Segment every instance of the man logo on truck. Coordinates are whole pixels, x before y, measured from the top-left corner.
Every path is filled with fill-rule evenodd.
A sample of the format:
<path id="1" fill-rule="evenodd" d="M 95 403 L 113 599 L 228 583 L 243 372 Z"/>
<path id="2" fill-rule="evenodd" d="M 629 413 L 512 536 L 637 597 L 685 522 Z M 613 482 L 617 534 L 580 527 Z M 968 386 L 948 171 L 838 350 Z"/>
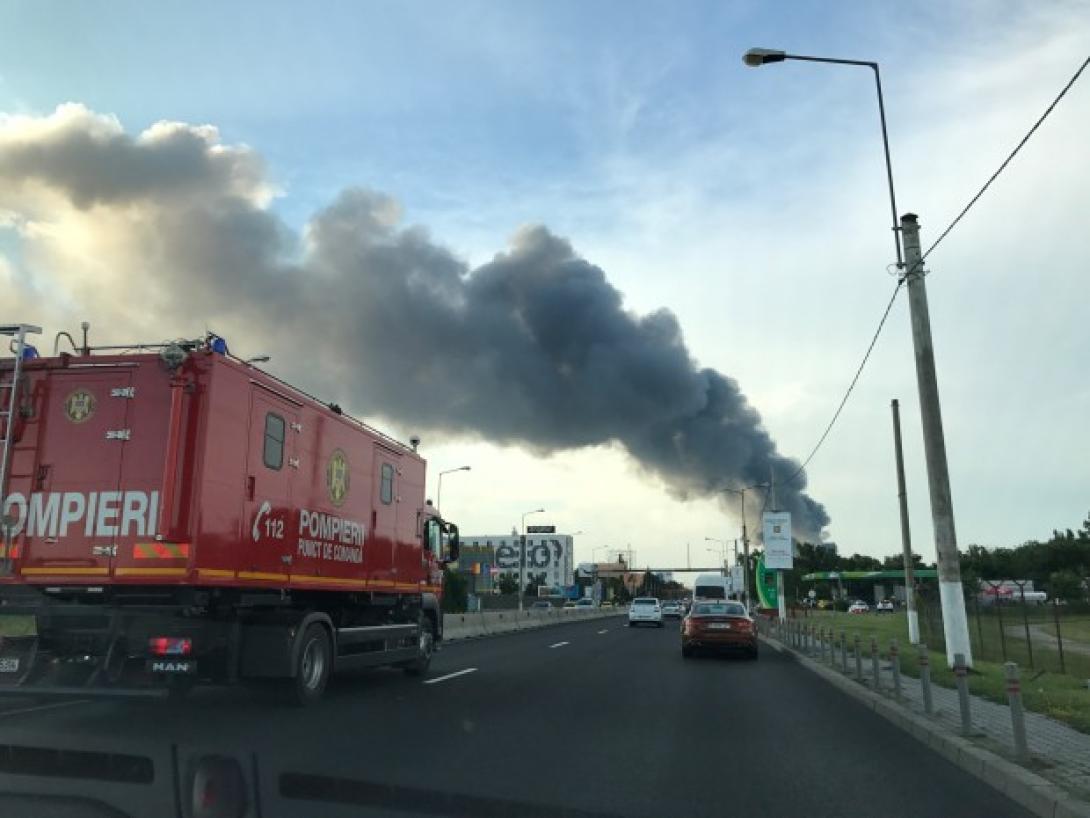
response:
<path id="1" fill-rule="evenodd" d="M 341 506 L 345 499 L 349 486 L 348 465 L 345 453 L 338 448 L 332 454 L 327 465 L 326 472 L 328 494 L 331 501 L 335 506 Z"/>
<path id="2" fill-rule="evenodd" d="M 64 403 L 65 414 L 70 421 L 77 424 L 85 422 L 94 414 L 96 403 L 94 395 L 85 389 L 80 388 L 74 391 L 67 396 Z"/>

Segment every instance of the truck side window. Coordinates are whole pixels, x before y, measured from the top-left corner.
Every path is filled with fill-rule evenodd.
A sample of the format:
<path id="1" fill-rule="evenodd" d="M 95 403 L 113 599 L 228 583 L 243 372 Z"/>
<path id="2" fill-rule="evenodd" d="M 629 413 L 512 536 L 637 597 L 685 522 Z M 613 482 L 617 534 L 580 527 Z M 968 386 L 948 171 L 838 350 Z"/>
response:
<path id="1" fill-rule="evenodd" d="M 392 504 L 394 492 L 393 486 L 394 480 L 394 468 L 391 464 L 383 463 L 381 469 L 380 499 L 383 504 Z"/>
<path id="2" fill-rule="evenodd" d="M 267 412 L 265 420 L 263 460 L 265 466 L 271 469 L 278 470 L 283 466 L 283 460 L 286 424 L 284 419 L 278 415 Z"/>

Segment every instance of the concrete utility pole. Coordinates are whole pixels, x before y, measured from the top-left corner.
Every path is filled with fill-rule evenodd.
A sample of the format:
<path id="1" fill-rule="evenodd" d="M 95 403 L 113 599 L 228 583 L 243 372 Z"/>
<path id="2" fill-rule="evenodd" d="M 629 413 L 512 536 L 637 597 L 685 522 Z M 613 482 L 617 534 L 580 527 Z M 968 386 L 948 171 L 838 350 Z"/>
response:
<path id="1" fill-rule="evenodd" d="M 893 421 L 897 479 L 902 539 L 907 617 L 910 644 L 919 644 L 919 629 L 914 590 L 914 570 L 911 546 L 910 528 L 904 470 L 898 399 L 892 399 L 891 404 Z"/>
<path id="2" fill-rule="evenodd" d="M 743 491 L 742 496 L 742 530 L 743 552 L 744 561 L 743 568 L 743 601 L 748 614 L 749 609 L 749 588 L 750 584 L 749 573 L 749 543 L 746 524 L 745 511 L 745 497 Z"/>
<path id="3" fill-rule="evenodd" d="M 938 570 L 938 578 L 948 666 L 954 667 L 956 656 L 963 657 L 966 665 L 972 667 L 972 655 L 962 586 L 942 421 L 920 243 L 917 216 L 910 213 L 900 217 L 905 253 L 905 277 L 907 281 L 919 395 Z"/>
<path id="4" fill-rule="evenodd" d="M 783 570 L 776 570 L 777 604 L 777 613 L 780 621 L 785 621 L 787 617 L 784 583 L 784 574 Z M 774 475 L 774 471 L 770 466 L 770 477 L 771 511 L 777 511 L 776 495 Z M 793 541 L 791 546 L 793 550 Z"/>

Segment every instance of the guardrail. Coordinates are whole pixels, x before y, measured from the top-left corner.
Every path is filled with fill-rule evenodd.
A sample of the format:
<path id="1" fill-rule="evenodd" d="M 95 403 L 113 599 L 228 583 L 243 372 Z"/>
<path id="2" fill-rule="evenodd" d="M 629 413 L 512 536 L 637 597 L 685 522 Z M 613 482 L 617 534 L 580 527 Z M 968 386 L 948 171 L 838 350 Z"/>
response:
<path id="1" fill-rule="evenodd" d="M 444 641 L 454 641 L 544 627 L 578 621 L 618 616 L 627 613 L 625 608 L 588 609 L 557 608 L 550 610 L 525 610 L 521 612 L 513 610 L 444 614 Z"/>

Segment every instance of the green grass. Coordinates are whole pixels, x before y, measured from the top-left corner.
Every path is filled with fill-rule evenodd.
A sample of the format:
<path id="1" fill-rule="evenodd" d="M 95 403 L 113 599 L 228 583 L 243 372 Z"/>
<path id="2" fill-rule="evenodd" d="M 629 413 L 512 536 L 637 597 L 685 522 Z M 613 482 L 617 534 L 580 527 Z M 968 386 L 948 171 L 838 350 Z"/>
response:
<path id="1" fill-rule="evenodd" d="M 1090 646 L 1090 614 L 1080 614 L 1062 618 L 1059 622 L 1059 632 L 1065 639 L 1076 639 Z"/>
<path id="2" fill-rule="evenodd" d="M 1090 676 L 1090 657 L 1067 655 L 1068 674 L 1059 674 L 1055 652 L 1035 646 L 1034 653 L 1039 672 L 1030 670 L 1028 664 L 1018 660 L 1025 654 L 1025 641 L 1007 636 L 1008 660 L 1018 662 L 1021 669 L 1023 700 L 1026 709 L 1047 715 L 1085 733 L 1090 733 L 1090 692 L 1086 681 Z M 883 656 L 888 656 L 891 639 L 898 639 L 902 673 L 918 679 L 919 669 L 915 651 L 909 643 L 905 613 L 856 615 L 817 611 L 801 621 L 819 627 L 832 628 L 837 635 L 845 631 L 850 642 L 858 632 L 864 654 L 869 650 L 869 640 L 874 637 Z M 974 654 L 974 667 L 969 676 L 970 692 L 1003 705 L 1007 702 L 1003 661 L 987 651 Z M 948 668 L 944 651 L 932 649 L 926 637 L 928 632 L 921 618 L 921 633 L 929 647 L 931 674 L 934 683 L 951 689 L 955 686 L 953 671 Z M 981 622 L 987 649 L 990 624 L 994 628 L 994 636 L 998 645 L 998 626 L 982 615 Z M 976 620 L 970 615 L 974 652 L 977 648 Z M 1073 667 L 1081 669 L 1085 663 L 1087 675 L 1080 677 L 1072 674 Z M 1021 620 L 1004 616 L 1004 625 L 1020 624 Z M 1065 622 L 1060 624 L 1066 640 Z M 933 627 L 941 628 L 941 624 L 931 623 Z"/>

